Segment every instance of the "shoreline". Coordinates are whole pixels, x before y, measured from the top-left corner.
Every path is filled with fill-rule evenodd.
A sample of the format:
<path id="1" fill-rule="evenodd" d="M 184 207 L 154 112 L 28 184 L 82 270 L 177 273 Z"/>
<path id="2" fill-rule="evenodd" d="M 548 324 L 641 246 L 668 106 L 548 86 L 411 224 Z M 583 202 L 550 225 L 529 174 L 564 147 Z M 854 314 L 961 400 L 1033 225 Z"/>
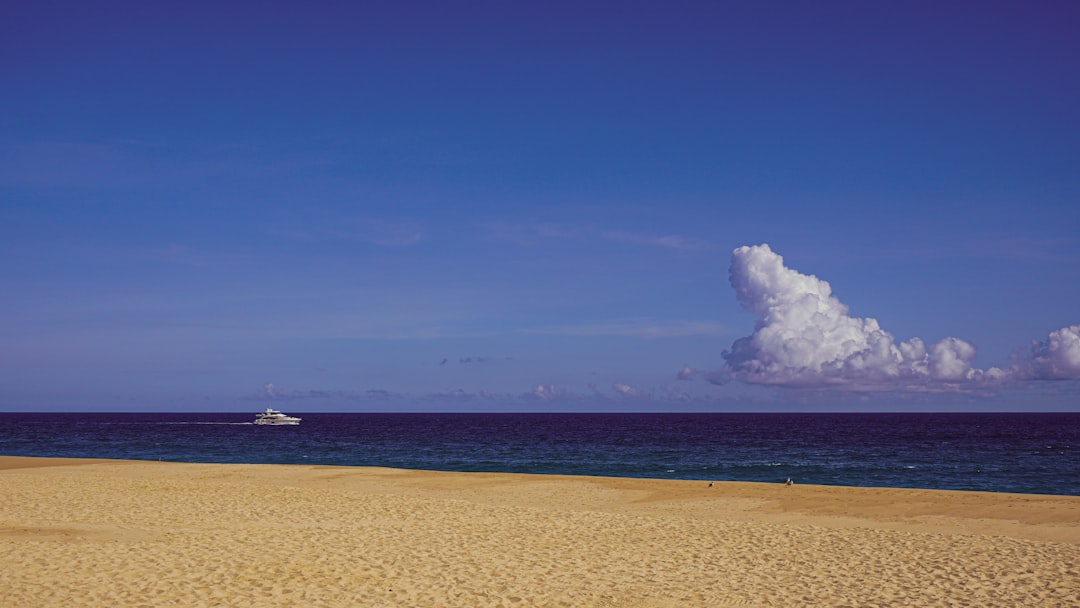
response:
<path id="1" fill-rule="evenodd" d="M 214 462 L 391 466 L 405 469 L 536 473 L 649 478 L 777 482 L 791 476 L 797 483 L 1069 495 L 1080 496 L 1080 472 L 1071 446 L 1080 445 L 1080 413 L 1067 418 L 976 414 L 971 418 L 934 413 L 932 419 L 913 414 L 793 415 L 755 414 L 616 414 L 602 419 L 590 414 L 460 414 L 418 413 L 305 415 L 301 425 L 268 431 L 246 414 L 150 413 L 99 416 L 36 414 L 16 418 L 5 443 L 16 453 L 32 456 Z"/>
<path id="2" fill-rule="evenodd" d="M 468 471 L 369 465 L 335 464 L 319 462 L 297 462 L 275 463 L 253 462 L 223 462 L 188 460 L 153 460 L 133 458 L 90 457 L 76 456 L 32 456 L 0 454 L 0 472 L 13 468 L 30 468 L 60 466 L 70 466 L 93 463 L 134 463 L 285 467 L 390 470 L 407 471 L 417 473 L 476 475 L 496 475 L 577 479 L 601 479 L 710 484 L 765 486 L 784 485 L 782 481 L 728 480 L 710 478 L 652 477 L 627 477 L 599 474 L 502 471 Z M 793 484 L 803 487 L 867 490 L 956 493 L 960 495 L 974 494 L 1045 497 L 1080 498 L 1080 494 L 1024 492 L 1003 490 L 961 489 L 946 487 L 864 486 L 856 485 L 801 483 L 796 479 Z"/>
<path id="3" fill-rule="evenodd" d="M 703 606 L 878 605 L 1066 606 L 1080 591 L 1080 496 L 904 489 L 673 480 L 497 473 L 461 473 L 321 465 L 209 464 L 0 456 L 0 551 L 9 567 L 0 573 L 0 594 L 14 606 L 111 605 L 260 606 L 308 605 L 551 606 Z"/>

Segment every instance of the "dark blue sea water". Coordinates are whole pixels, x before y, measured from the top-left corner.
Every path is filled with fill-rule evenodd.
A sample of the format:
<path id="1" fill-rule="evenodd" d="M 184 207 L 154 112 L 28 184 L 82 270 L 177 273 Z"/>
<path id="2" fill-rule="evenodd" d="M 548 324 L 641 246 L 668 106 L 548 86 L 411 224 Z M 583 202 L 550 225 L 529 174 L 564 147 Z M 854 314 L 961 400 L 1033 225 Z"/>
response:
<path id="1" fill-rule="evenodd" d="M 1080 413 L 1026 414 L 335 414 L 303 413 L 300 427 L 269 427 L 252 425 L 253 414 L 95 414 L 13 413 L 0 428 L 0 455 L 134 459 L 195 462 L 363 465 L 433 470 L 538 473 L 681 479 L 780 482 L 789 477 L 800 483 L 1080 495 Z"/>

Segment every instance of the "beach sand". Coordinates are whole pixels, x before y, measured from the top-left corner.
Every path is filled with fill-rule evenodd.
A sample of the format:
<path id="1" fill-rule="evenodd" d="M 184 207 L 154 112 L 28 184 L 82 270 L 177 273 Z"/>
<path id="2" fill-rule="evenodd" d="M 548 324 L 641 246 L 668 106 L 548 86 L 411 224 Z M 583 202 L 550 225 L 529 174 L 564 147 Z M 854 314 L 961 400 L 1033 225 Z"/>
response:
<path id="1" fill-rule="evenodd" d="M 228 465 L 0 457 L 0 600 L 5 607 L 244 606 L 646 607 L 941 606 L 1062 607 L 1080 605 L 1080 497 L 740 483 L 469 473 L 443 473 L 370 468 L 275 465 Z"/>

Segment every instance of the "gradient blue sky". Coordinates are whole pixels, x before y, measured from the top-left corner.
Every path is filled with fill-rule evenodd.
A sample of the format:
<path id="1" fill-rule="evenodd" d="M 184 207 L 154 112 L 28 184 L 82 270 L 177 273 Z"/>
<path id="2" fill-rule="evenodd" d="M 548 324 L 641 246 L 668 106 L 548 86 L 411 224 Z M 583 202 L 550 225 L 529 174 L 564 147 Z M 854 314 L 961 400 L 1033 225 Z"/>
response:
<path id="1" fill-rule="evenodd" d="M 287 411 L 500 410 L 1080 410 L 1080 369 L 1069 368 L 1069 329 L 1080 320 L 1080 2 L 795 2 L 33 2 L 6 4 L 0 17 L 0 410 L 253 410 L 270 403 Z M 975 348 L 967 377 L 907 369 L 904 382 L 822 368 L 751 373 L 732 345 L 769 324 L 738 298 L 731 281 L 733 249 L 768 243 L 789 277 L 817 276 L 854 321 L 874 320 L 899 345 L 917 337 L 929 347 L 952 336 Z M 780 263 L 757 248 L 752 263 Z"/>

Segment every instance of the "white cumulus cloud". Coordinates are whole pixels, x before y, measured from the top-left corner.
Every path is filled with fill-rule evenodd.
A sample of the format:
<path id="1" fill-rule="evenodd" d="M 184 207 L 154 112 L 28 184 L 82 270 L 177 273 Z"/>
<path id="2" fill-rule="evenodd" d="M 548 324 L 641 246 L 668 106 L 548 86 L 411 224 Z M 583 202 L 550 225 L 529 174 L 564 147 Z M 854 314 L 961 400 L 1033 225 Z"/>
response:
<path id="1" fill-rule="evenodd" d="M 754 333 L 739 339 L 723 355 L 727 364 L 706 377 L 718 383 L 734 379 L 752 383 L 792 386 L 844 386 L 856 388 L 896 388 L 1000 381 L 1011 373 L 997 368 L 982 370 L 972 366 L 977 351 L 972 344 L 959 338 L 949 337 L 928 347 L 918 338 L 899 343 L 872 318 L 852 317 L 847 306 L 834 296 L 828 282 L 786 267 L 782 258 L 766 244 L 738 247 L 733 253 L 730 280 L 740 304 L 757 317 Z M 1060 347 L 1052 354 L 1044 355 L 1060 368 L 1069 360 Z M 1030 368 L 1042 370 L 1050 364 L 1034 363 L 1038 358 L 1032 356 Z M 1048 345 L 1042 348 L 1048 352 L 1054 347 Z"/>
<path id="2" fill-rule="evenodd" d="M 1014 354 L 1013 372 L 1022 379 L 1049 380 L 1080 379 L 1080 324 L 1056 330 L 1050 333 L 1045 341 L 1034 341 L 1028 352 Z"/>

